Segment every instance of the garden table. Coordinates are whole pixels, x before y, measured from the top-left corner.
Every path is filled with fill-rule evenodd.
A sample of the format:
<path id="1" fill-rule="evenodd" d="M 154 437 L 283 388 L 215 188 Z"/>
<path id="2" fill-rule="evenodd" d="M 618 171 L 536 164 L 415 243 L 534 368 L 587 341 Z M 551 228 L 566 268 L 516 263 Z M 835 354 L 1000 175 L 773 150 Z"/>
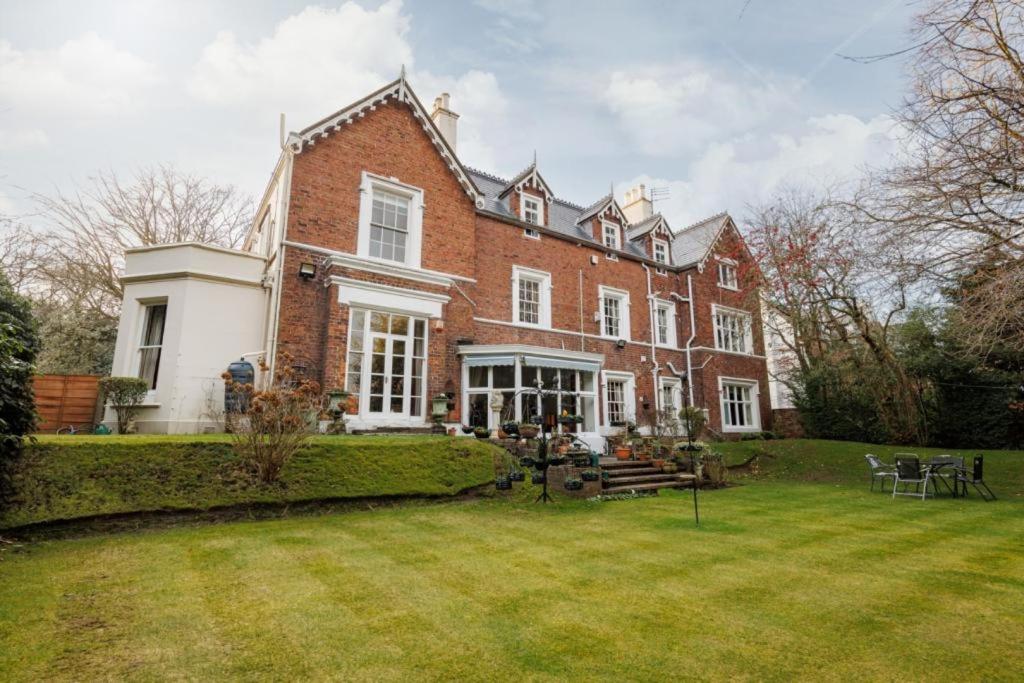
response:
<path id="1" fill-rule="evenodd" d="M 921 464 L 929 471 L 933 480 L 942 481 L 947 488 L 955 497 L 959 497 L 960 488 L 957 475 L 965 472 L 964 467 L 949 459 L 927 461 Z M 953 482 L 950 486 L 949 477 L 943 474 L 944 469 L 951 471 Z M 966 484 L 964 493 L 966 494 Z"/>

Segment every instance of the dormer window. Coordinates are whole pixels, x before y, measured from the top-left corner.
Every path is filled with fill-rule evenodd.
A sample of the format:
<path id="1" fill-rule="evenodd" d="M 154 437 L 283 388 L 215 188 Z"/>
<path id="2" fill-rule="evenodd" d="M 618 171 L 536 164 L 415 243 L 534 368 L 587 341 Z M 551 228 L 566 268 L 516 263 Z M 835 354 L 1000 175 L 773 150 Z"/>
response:
<path id="1" fill-rule="evenodd" d="M 620 250 L 620 238 L 619 227 L 615 224 L 607 222 L 603 222 L 603 243 L 606 248 L 616 250 Z"/>
<path id="2" fill-rule="evenodd" d="M 738 284 L 737 271 L 735 262 L 727 260 L 720 260 L 718 263 L 718 286 L 732 290 L 738 290 Z"/>
<path id="3" fill-rule="evenodd" d="M 524 222 L 536 225 L 543 225 L 543 199 L 522 193 L 521 198 L 521 218 Z"/>
<path id="4" fill-rule="evenodd" d="M 666 264 L 668 263 L 668 244 L 666 241 L 657 239 L 652 240 L 654 260 L 659 263 Z"/>

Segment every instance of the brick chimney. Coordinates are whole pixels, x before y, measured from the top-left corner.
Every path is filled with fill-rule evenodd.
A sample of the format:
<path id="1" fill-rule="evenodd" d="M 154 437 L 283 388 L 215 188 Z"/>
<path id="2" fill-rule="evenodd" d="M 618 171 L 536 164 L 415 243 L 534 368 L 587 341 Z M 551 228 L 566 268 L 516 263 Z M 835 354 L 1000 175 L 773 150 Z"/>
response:
<path id="1" fill-rule="evenodd" d="M 639 223 L 653 215 L 653 204 L 647 195 L 647 190 L 645 184 L 639 184 L 626 192 L 622 208 L 623 213 L 629 222 L 634 225 Z"/>
<path id="2" fill-rule="evenodd" d="M 449 109 L 449 93 L 443 93 L 434 100 L 433 109 L 431 113 L 431 118 L 452 150 L 456 151 L 457 126 L 457 122 L 459 115 Z"/>

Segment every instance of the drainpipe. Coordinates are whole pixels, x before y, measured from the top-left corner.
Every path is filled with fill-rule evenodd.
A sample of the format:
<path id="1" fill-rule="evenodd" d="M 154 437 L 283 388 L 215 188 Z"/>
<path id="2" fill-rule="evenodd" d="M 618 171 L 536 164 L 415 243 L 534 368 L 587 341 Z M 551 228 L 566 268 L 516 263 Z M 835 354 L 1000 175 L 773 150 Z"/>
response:
<path id="1" fill-rule="evenodd" d="M 645 263 L 640 263 L 646 272 L 647 282 L 647 294 L 649 319 L 651 328 L 650 333 L 651 357 L 653 365 L 652 372 L 652 388 L 654 395 L 654 404 L 656 412 L 661 410 L 660 402 L 661 400 L 658 384 L 658 378 L 660 367 L 657 361 L 656 354 L 656 346 L 654 324 L 655 326 L 655 298 L 653 292 L 651 270 Z"/>
<path id="2" fill-rule="evenodd" d="M 690 321 L 690 335 L 686 342 L 685 346 L 687 367 L 687 376 L 689 380 L 687 383 L 688 389 L 689 405 L 694 406 L 692 364 L 691 347 L 696 335 L 695 322 L 695 318 L 692 282 L 692 276 L 687 274 L 688 300 L 688 305 Z"/>
<path id="3" fill-rule="evenodd" d="M 274 376 L 276 361 L 280 319 L 280 310 L 283 286 L 285 241 L 287 237 L 287 230 L 290 199 L 291 181 L 294 152 L 285 147 L 288 158 L 284 174 L 286 182 L 282 184 L 282 199 L 283 209 L 281 213 L 281 237 L 278 243 L 277 252 L 277 274 L 275 278 L 275 291 L 274 295 L 276 300 L 273 309 L 273 323 L 268 362 L 270 377 Z"/>
<path id="4" fill-rule="evenodd" d="M 580 350 L 585 352 L 584 307 L 583 280 L 583 270 L 579 268 L 579 305 L 580 327 Z"/>

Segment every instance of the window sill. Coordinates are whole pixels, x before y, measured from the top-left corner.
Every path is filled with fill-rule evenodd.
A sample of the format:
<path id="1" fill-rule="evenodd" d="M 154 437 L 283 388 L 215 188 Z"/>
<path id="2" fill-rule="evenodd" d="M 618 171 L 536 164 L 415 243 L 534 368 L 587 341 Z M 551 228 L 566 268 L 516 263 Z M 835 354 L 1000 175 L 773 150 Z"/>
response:
<path id="1" fill-rule="evenodd" d="M 717 286 L 722 289 L 735 292 L 739 292 L 740 290 L 739 286 L 735 287 L 725 285 L 721 283 L 717 283 Z"/>
<path id="2" fill-rule="evenodd" d="M 761 426 L 749 427 L 727 427 L 723 426 L 722 431 L 724 433 L 756 433 L 762 431 Z"/>

